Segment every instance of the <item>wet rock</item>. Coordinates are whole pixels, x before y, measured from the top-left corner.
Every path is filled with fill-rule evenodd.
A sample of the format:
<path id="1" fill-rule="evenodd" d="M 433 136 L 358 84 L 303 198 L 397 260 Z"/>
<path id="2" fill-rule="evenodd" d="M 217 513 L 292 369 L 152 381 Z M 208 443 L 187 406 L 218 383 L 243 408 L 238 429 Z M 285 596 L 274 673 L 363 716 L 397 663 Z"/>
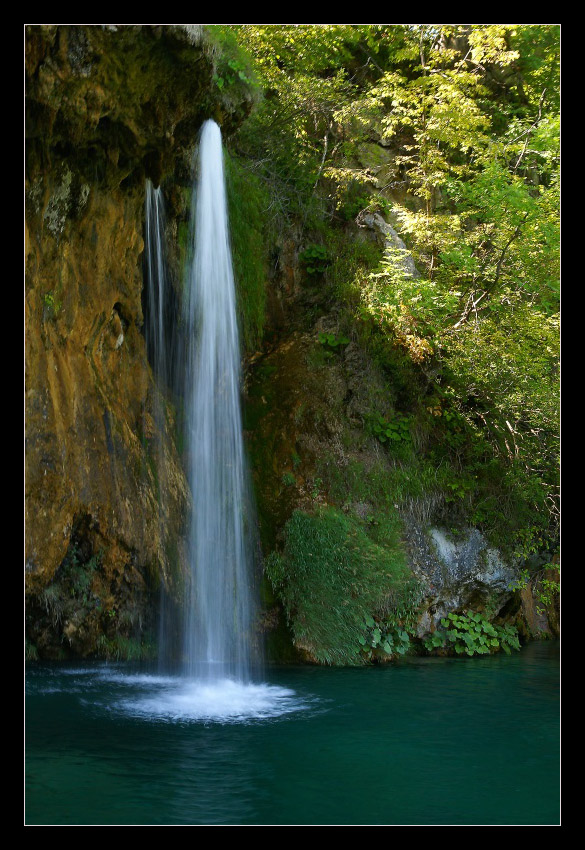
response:
<path id="1" fill-rule="evenodd" d="M 411 523 L 407 528 L 406 537 L 409 549 L 411 568 L 423 584 L 425 599 L 424 612 L 419 622 L 418 630 L 421 635 L 435 628 L 443 617 L 450 611 L 471 610 L 484 612 L 491 618 L 497 615 L 511 597 L 518 571 L 516 566 L 507 563 L 496 549 L 491 547 L 479 530 L 472 528 L 458 530 L 455 536 L 444 529 L 436 527 L 422 528 Z"/>
<path id="2" fill-rule="evenodd" d="M 359 215 L 356 223 L 360 226 L 368 228 L 378 234 L 382 240 L 385 248 L 387 257 L 393 258 L 397 269 L 406 277 L 416 279 L 420 276 L 410 252 L 401 238 L 393 227 L 377 212 L 362 211 Z"/>

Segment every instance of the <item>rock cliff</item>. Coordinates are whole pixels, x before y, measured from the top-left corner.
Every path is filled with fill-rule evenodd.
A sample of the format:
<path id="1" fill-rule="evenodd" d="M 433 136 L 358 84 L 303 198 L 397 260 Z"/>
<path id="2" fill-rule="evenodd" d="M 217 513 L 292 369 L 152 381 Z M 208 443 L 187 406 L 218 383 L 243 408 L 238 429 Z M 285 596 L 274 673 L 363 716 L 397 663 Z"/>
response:
<path id="1" fill-rule="evenodd" d="M 33 25 L 26 31 L 26 267 L 25 300 L 26 368 L 26 580 L 29 639 L 40 655 L 87 654 L 100 649 L 106 654 L 120 651 L 120 640 L 148 634 L 160 582 L 172 591 L 181 574 L 180 533 L 189 496 L 172 437 L 175 426 L 173 407 L 164 401 L 166 424 L 158 430 L 153 415 L 157 394 L 145 352 L 142 284 L 144 191 L 146 177 L 157 185 L 171 175 L 174 184 L 188 181 L 191 153 L 202 121 L 213 114 L 229 131 L 250 109 L 246 99 L 226 105 L 213 81 L 214 53 L 198 26 Z M 163 480 L 156 472 L 163 457 L 166 474 Z"/>

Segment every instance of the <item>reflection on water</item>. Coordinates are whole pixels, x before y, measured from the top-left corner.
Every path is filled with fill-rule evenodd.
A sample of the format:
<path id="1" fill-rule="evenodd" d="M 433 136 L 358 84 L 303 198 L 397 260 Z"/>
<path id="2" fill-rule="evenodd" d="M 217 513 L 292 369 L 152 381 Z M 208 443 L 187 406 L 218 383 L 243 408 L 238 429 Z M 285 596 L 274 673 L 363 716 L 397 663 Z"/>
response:
<path id="1" fill-rule="evenodd" d="M 392 666 L 362 669 L 285 668 L 271 671 L 268 683 L 243 688 L 228 680 L 211 691 L 173 676 L 157 676 L 125 665 L 31 666 L 27 676 L 27 824 L 486 824 L 558 824 L 558 647 L 554 644 L 532 644 L 513 656 L 472 659 L 415 659 Z"/>

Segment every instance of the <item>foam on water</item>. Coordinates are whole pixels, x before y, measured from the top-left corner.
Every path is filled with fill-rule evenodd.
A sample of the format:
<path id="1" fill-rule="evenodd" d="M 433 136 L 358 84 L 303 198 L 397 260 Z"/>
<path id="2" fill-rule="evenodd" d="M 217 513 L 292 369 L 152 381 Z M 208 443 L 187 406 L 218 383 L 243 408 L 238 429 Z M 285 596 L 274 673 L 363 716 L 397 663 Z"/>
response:
<path id="1" fill-rule="evenodd" d="M 202 679 L 189 678 L 181 675 L 131 671 L 122 664 L 105 664 L 92 667 L 58 668 L 53 671 L 45 669 L 27 680 L 27 693 L 31 696 L 38 694 L 60 694 L 82 695 L 81 703 L 89 709 L 110 714 L 120 713 L 141 720 L 150 721 L 234 724 L 278 718 L 293 713 L 315 708 L 321 701 L 312 696 L 302 696 L 290 688 L 265 682 L 245 683 L 228 676 L 206 677 Z"/>
<path id="2" fill-rule="evenodd" d="M 149 685 L 148 692 L 141 691 L 114 704 L 114 708 L 132 716 L 153 720 L 164 720 L 172 722 L 206 722 L 235 723 L 279 717 L 285 714 L 305 709 L 309 706 L 293 690 L 264 683 L 256 684 L 245 684 L 233 679 L 221 679 L 213 681 L 205 681 L 180 678 L 168 680 L 160 677 L 128 676 L 125 684 L 139 686 Z M 122 677 L 117 677 L 116 681 L 122 681 Z"/>

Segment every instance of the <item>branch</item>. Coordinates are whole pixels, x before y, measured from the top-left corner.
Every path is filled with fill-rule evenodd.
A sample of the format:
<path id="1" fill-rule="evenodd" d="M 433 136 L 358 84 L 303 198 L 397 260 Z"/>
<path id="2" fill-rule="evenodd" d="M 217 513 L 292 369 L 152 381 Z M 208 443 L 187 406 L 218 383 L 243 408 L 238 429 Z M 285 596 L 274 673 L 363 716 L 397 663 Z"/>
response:
<path id="1" fill-rule="evenodd" d="M 496 267 L 495 275 L 493 281 L 488 285 L 477 299 L 474 298 L 474 290 L 469 295 L 465 307 L 458 321 L 452 328 L 452 330 L 457 330 L 466 322 L 472 310 L 477 314 L 477 308 L 481 301 L 497 287 L 504 259 L 507 252 L 510 246 L 519 235 L 523 225 L 527 219 L 529 214 L 527 210 L 522 220 L 516 227 L 514 231 L 504 246 L 499 257 Z"/>
<path id="2" fill-rule="evenodd" d="M 514 141 L 519 140 L 523 135 L 527 135 L 520 155 L 513 169 L 514 172 L 516 172 L 526 152 L 530 135 L 536 128 L 540 122 L 542 115 L 542 108 L 546 91 L 546 87 L 542 92 L 539 102 L 537 117 L 531 126 Z"/>
<path id="3" fill-rule="evenodd" d="M 332 127 L 332 122 L 330 122 L 323 139 L 324 148 L 323 149 L 323 153 L 317 176 L 315 183 L 313 187 L 313 194 L 316 189 L 319 182 L 324 165 L 327 153 L 328 147 L 329 133 Z"/>
<path id="4" fill-rule="evenodd" d="M 529 213 L 526 211 L 522 220 L 516 227 L 514 232 L 504 247 L 502 251 L 496 267 L 496 272 L 494 280 L 488 291 L 494 290 L 498 282 L 505 254 L 512 243 L 519 235 L 523 225 L 527 220 Z"/>

